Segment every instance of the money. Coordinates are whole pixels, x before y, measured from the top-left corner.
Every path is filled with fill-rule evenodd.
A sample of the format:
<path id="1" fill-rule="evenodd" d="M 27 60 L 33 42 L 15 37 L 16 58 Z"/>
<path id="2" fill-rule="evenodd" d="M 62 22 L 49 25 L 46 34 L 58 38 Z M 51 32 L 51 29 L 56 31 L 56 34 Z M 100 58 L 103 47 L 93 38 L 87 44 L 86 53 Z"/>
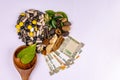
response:
<path id="1" fill-rule="evenodd" d="M 79 59 L 79 56 L 82 51 L 81 48 L 85 45 L 81 42 L 79 42 L 73 38 L 69 36 L 63 41 L 63 42 L 60 46 L 58 50 L 57 48 L 57 50 L 46 55 L 45 56 L 46 61 L 50 71 L 49 70 L 50 75 L 54 75 L 52 74 L 57 73 L 61 70 L 64 70 L 68 68 L 73 64 L 74 64 L 74 62 L 78 57 Z"/>
<path id="2" fill-rule="evenodd" d="M 77 53 L 81 51 L 81 49 L 84 45 L 81 41 L 81 43 L 72 38 L 73 37 L 68 36 L 68 38 L 66 38 L 60 47 L 59 50 L 66 55 L 72 58 L 74 58 L 74 57 Z"/>

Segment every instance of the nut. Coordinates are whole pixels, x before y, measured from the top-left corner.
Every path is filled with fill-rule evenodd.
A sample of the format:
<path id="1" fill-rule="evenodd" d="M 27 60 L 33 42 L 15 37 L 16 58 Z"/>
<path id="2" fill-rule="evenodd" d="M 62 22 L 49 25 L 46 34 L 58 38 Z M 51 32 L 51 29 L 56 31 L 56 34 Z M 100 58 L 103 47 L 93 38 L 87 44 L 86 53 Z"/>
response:
<path id="1" fill-rule="evenodd" d="M 56 34 L 61 35 L 61 31 L 58 27 L 55 31 Z"/>
<path id="2" fill-rule="evenodd" d="M 63 18 L 62 21 L 62 22 L 66 22 L 67 20 L 67 18 Z"/>
<path id="3" fill-rule="evenodd" d="M 65 26 L 71 26 L 71 23 L 67 21 L 62 24 Z"/>
<path id="4" fill-rule="evenodd" d="M 65 37 L 69 35 L 69 32 L 67 31 L 61 34 Z"/>
<path id="5" fill-rule="evenodd" d="M 70 26 L 63 26 L 62 29 L 64 31 L 70 31 Z"/>

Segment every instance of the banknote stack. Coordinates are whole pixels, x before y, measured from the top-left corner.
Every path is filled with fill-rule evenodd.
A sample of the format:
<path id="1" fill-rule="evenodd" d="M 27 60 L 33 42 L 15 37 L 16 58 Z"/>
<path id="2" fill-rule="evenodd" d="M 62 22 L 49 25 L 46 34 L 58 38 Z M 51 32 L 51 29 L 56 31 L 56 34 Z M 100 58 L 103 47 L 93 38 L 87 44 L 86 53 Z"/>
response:
<path id="1" fill-rule="evenodd" d="M 74 64 L 74 62 L 78 57 L 79 59 L 79 55 L 82 51 L 81 48 L 85 45 L 81 42 L 79 42 L 72 38 L 72 37 L 69 36 L 66 38 L 65 39 L 59 48 L 59 49 L 46 55 L 45 54 L 45 59 L 47 64 L 49 68 L 49 72 L 51 76 L 52 75 L 59 72 L 59 71 L 64 70 L 68 68 L 73 64 Z"/>

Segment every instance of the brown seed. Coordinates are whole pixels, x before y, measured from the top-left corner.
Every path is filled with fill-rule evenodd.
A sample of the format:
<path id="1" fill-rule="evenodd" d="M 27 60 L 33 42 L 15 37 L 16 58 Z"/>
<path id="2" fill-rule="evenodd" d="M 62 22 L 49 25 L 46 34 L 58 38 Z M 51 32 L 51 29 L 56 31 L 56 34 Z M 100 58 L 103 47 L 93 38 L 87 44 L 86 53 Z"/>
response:
<path id="1" fill-rule="evenodd" d="M 46 55 L 46 50 L 43 50 L 41 53 L 44 55 Z"/>
<path id="2" fill-rule="evenodd" d="M 45 39 L 45 41 L 44 39 L 42 43 L 46 45 L 50 44 L 49 43 L 49 39 Z"/>
<path id="3" fill-rule="evenodd" d="M 63 26 L 62 29 L 64 31 L 69 31 L 70 30 L 70 26 Z"/>
<path id="4" fill-rule="evenodd" d="M 58 27 L 55 31 L 56 34 L 61 35 L 61 31 Z"/>
<path id="5" fill-rule="evenodd" d="M 65 26 L 71 26 L 71 23 L 67 21 L 62 24 Z"/>
<path id="6" fill-rule="evenodd" d="M 67 18 L 63 18 L 62 21 L 62 22 L 66 22 L 67 20 Z"/>

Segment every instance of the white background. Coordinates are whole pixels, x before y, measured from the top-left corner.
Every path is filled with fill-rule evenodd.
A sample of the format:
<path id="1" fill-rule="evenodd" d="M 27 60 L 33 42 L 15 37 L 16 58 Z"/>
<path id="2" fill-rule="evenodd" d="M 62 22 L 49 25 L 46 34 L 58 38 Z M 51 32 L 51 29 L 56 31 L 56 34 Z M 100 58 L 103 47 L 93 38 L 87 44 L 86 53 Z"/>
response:
<path id="1" fill-rule="evenodd" d="M 72 23 L 72 27 L 70 35 L 79 41 L 81 41 L 85 43 L 85 45 L 79 59 L 68 69 L 60 72 L 59 73 L 52 76 L 50 76 L 48 72 L 48 68 L 43 56 L 42 55 L 38 55 L 38 62 L 36 67 L 32 73 L 30 77 L 30 80 L 120 80 L 120 0 L 0 0 L 0 80 L 21 80 L 20 76 L 14 66 L 12 61 L 13 55 L 14 52 L 17 47 L 24 44 L 21 40 L 18 39 L 18 34 L 17 36 L 15 26 L 18 16 L 21 12 L 31 8 L 36 9 L 43 11 L 50 9 L 58 11 L 60 10 L 66 12 L 68 15 L 69 19 Z"/>

